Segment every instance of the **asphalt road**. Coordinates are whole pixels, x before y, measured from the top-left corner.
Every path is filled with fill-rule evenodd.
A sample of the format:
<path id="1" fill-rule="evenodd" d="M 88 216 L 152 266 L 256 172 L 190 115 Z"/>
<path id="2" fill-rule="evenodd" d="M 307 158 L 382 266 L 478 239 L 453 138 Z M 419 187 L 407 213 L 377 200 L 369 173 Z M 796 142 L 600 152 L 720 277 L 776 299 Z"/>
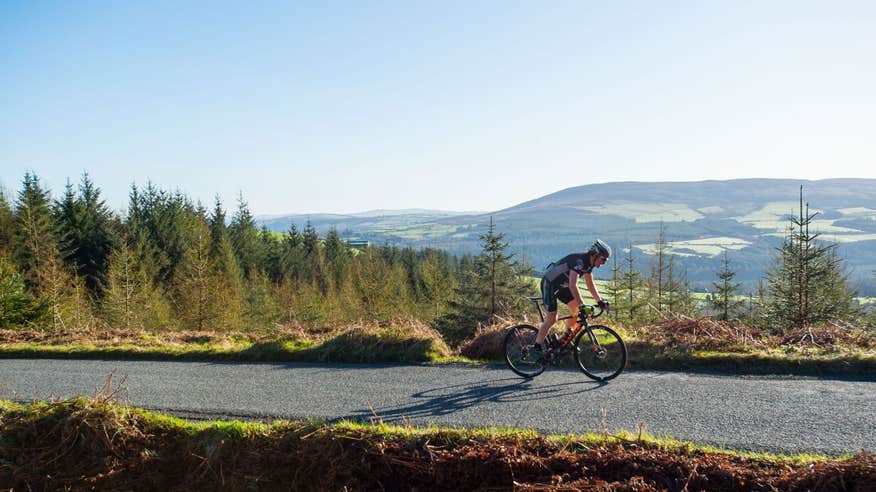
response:
<path id="1" fill-rule="evenodd" d="M 248 419 L 312 417 L 326 420 L 351 419 L 367 421 L 377 416 L 386 422 L 481 427 L 485 425 L 531 428 L 554 433 L 594 431 L 602 428 L 636 430 L 642 421 L 649 432 L 734 449 L 795 453 L 806 452 L 837 454 L 862 450 L 876 451 L 876 382 L 784 376 L 765 377 L 642 371 L 628 371 L 606 385 L 596 384 L 574 370 L 550 370 L 529 382 L 500 367 L 413 365 L 330 365 L 273 363 L 184 362 L 0 359 L 0 397 L 18 400 L 64 398 L 79 394 L 92 395 L 114 370 L 116 382 L 125 377 L 120 399 L 136 406 L 164 411 L 190 418 L 235 418 Z"/>

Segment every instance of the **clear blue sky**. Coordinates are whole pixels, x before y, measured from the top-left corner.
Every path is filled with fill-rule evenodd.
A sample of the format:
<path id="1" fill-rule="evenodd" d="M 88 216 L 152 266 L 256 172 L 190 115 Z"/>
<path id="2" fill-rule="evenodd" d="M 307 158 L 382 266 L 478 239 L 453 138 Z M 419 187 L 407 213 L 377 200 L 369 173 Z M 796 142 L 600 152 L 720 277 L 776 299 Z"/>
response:
<path id="1" fill-rule="evenodd" d="M 496 210 L 570 186 L 621 180 L 664 181 L 758 177 L 818 178 L 876 176 L 876 2 L 738 1 L 714 2 L 479 1 L 391 2 L 49 2 L 8 0 L 0 3 L 0 184 L 15 195 L 26 170 L 34 170 L 58 196 L 68 176 L 75 182 L 87 170 L 114 209 L 126 208 L 129 184 L 150 181 L 165 189 L 178 189 L 210 205 L 217 192 L 230 209 L 241 190 L 255 214 L 349 212 L 378 208 L 435 208 L 451 210 Z"/>

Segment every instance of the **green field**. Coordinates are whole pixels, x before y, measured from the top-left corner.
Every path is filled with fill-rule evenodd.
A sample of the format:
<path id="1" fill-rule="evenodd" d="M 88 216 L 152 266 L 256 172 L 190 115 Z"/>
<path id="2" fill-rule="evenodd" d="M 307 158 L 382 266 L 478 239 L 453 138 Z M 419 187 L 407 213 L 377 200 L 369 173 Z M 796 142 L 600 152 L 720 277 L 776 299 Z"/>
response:
<path id="1" fill-rule="evenodd" d="M 742 239 L 730 237 L 711 237 L 681 241 L 669 241 L 665 243 L 665 253 L 680 256 L 708 256 L 715 257 L 720 255 L 726 251 L 731 251 L 740 250 L 751 245 L 751 242 Z M 634 246 L 649 254 L 656 254 L 657 250 L 657 244 L 643 244 Z"/>
<path id="2" fill-rule="evenodd" d="M 598 214 L 614 215 L 633 220 L 638 223 L 659 222 L 691 222 L 703 218 L 702 214 L 686 205 L 680 203 L 621 202 L 617 203 L 608 203 L 598 206 L 574 207 Z"/>
<path id="3" fill-rule="evenodd" d="M 800 207 L 798 202 L 771 202 L 762 208 L 747 215 L 735 218 L 740 222 L 761 229 L 772 230 L 773 232 L 769 234 L 777 237 L 783 237 L 787 232 L 789 224 L 787 217 Z M 876 239 L 876 234 L 867 234 L 860 230 L 851 228 L 833 225 L 837 220 L 815 218 L 810 225 L 810 230 L 816 233 L 825 234 L 825 239 L 836 242 L 856 242 Z M 858 207 L 854 208 L 840 209 L 845 215 L 869 218 L 870 209 Z M 813 208 L 810 213 L 822 212 Z"/>

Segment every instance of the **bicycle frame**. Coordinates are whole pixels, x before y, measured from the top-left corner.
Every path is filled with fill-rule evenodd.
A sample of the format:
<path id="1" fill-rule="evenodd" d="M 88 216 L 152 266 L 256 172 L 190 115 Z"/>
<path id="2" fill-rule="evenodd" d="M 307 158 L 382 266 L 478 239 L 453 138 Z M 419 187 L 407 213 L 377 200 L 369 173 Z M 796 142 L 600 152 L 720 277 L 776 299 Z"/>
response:
<path id="1" fill-rule="evenodd" d="M 503 345 L 505 361 L 512 371 L 526 378 L 539 376 L 548 366 L 562 365 L 570 354 L 579 368 L 590 378 L 600 382 L 604 382 L 614 378 L 622 372 L 626 364 L 628 354 L 625 343 L 618 333 L 610 327 L 590 322 L 608 311 L 608 306 L 594 306 L 586 305 L 576 313 L 557 319 L 569 324 L 566 333 L 560 337 L 554 334 L 547 341 L 547 347 L 537 351 L 535 358 L 530 358 L 530 351 L 540 329 L 525 322 L 509 328 L 504 336 Z M 535 304 L 543 325 L 546 316 L 539 297 L 527 297 Z M 585 331 L 587 335 L 587 340 L 582 340 Z"/>
<path id="2" fill-rule="evenodd" d="M 562 342 L 556 350 L 561 353 L 565 351 L 578 334 L 583 330 L 587 330 L 587 332 L 595 349 L 602 347 L 589 329 L 589 325 L 585 317 L 582 324 L 576 318 L 573 329 L 562 340 Z M 527 299 L 534 303 L 538 311 L 541 321 L 544 322 L 544 313 L 542 309 L 541 298 L 537 297 L 527 297 Z M 573 318 L 573 315 L 568 315 L 555 320 L 558 322 L 567 320 Z"/>

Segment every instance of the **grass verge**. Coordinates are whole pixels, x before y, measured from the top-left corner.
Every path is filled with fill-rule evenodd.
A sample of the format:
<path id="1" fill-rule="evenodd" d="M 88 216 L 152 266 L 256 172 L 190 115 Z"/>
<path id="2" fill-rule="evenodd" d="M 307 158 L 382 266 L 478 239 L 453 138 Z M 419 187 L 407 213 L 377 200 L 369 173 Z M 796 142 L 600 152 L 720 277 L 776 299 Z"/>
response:
<path id="1" fill-rule="evenodd" d="M 476 363 L 503 363 L 502 344 L 506 327 L 497 325 L 483 330 L 457 350 L 449 348 L 438 332 L 417 321 L 401 321 L 388 326 L 356 325 L 338 328 L 286 328 L 263 333 L 193 332 L 152 333 L 139 331 L 112 330 L 54 333 L 0 330 L 0 357 L 35 358 L 110 358 L 133 359 L 269 361 L 280 362 L 393 363 L 453 362 Z M 628 368 L 663 370 L 703 370 L 750 374 L 787 374 L 848 377 L 876 379 L 876 347 L 871 339 L 859 337 L 849 342 L 837 343 L 837 334 L 814 332 L 812 344 L 804 345 L 767 338 L 740 328 L 719 324 L 709 320 L 670 322 L 655 326 L 622 331 L 629 353 Z"/>
<path id="2" fill-rule="evenodd" d="M 215 490 L 470 490 L 475 489 L 564 490 L 834 490 L 840 484 L 848 490 L 864 490 L 876 482 L 876 458 L 864 452 L 838 459 L 810 455 L 790 456 L 733 453 L 643 434 L 606 434 L 546 436 L 530 431 L 485 428 L 481 429 L 420 428 L 346 422 L 331 425 L 313 421 L 276 422 L 272 424 L 231 422 L 193 423 L 165 415 L 126 407 L 101 396 L 92 399 L 78 398 L 62 402 L 23 404 L 0 401 L 0 487 L 24 490 L 46 489 Z"/>
<path id="3" fill-rule="evenodd" d="M 453 353 L 437 332 L 423 324 L 411 321 L 384 327 L 375 325 L 358 325 L 335 329 L 287 329 L 264 333 L 186 332 L 153 333 L 131 330 L 109 330 L 97 332 L 76 332 L 52 334 L 0 330 L 0 357 L 102 358 L 192 360 L 205 360 L 379 363 L 454 361 Z"/>
<path id="4" fill-rule="evenodd" d="M 628 350 L 627 368 L 663 370 L 696 370 L 730 372 L 740 374 L 784 374 L 851 377 L 871 380 L 876 378 L 876 334 L 860 332 L 846 332 L 825 328 L 806 331 L 806 337 L 788 336 L 781 338 L 766 336 L 743 326 L 736 326 L 707 319 L 693 319 L 667 321 L 659 325 L 618 330 L 624 339 Z M 502 361 L 502 344 L 506 331 L 501 325 L 485 328 L 460 348 L 462 354 L 472 359 Z M 797 343 L 801 337 L 805 343 Z"/>
<path id="5" fill-rule="evenodd" d="M 749 352 L 685 351 L 671 350 L 650 344 L 633 342 L 628 345 L 630 361 L 627 367 L 641 369 L 674 370 L 703 370 L 744 374 L 790 374 L 799 375 L 857 377 L 867 379 L 876 379 L 876 353 L 795 354 L 777 350 L 765 350 Z"/>

